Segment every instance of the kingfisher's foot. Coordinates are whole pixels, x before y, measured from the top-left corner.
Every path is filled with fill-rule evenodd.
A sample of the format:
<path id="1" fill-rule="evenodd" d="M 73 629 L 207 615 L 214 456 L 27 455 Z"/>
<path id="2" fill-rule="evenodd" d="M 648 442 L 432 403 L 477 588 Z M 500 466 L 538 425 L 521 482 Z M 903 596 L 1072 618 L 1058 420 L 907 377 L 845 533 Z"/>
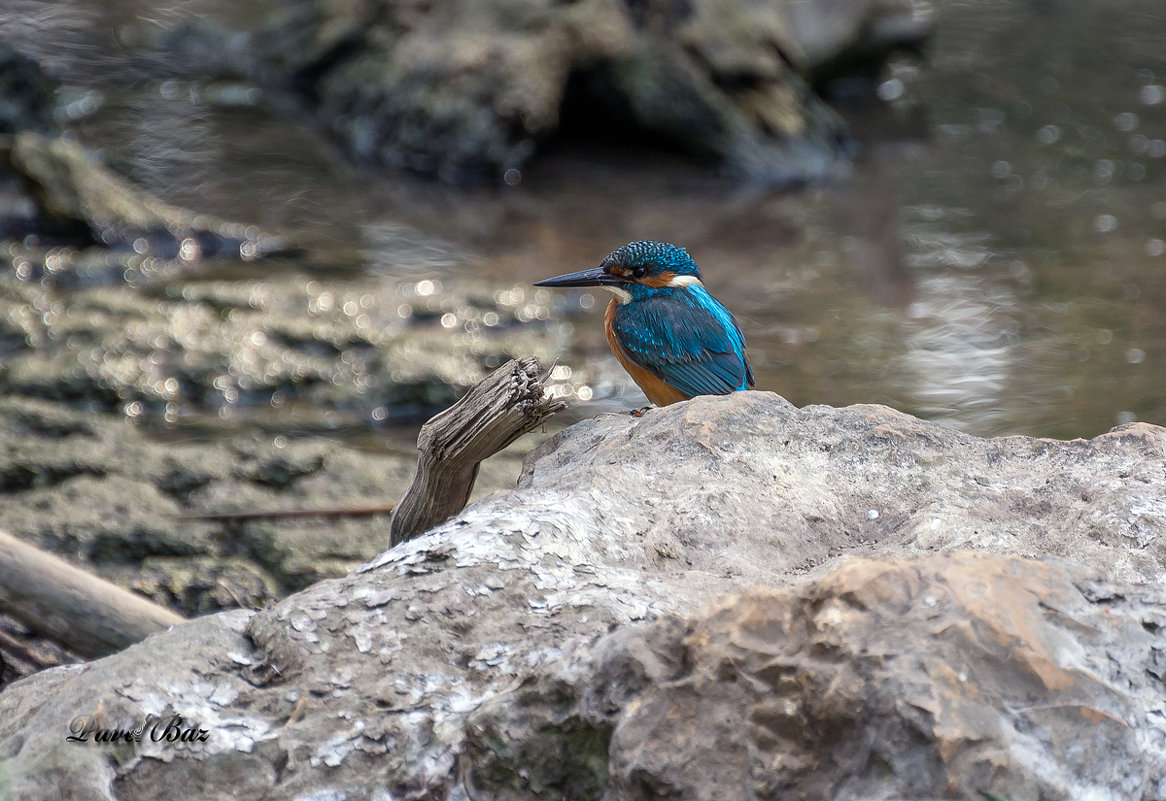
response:
<path id="1" fill-rule="evenodd" d="M 638 418 L 643 417 L 645 413 L 653 407 L 649 405 L 636 409 L 630 411 L 631 416 Z"/>

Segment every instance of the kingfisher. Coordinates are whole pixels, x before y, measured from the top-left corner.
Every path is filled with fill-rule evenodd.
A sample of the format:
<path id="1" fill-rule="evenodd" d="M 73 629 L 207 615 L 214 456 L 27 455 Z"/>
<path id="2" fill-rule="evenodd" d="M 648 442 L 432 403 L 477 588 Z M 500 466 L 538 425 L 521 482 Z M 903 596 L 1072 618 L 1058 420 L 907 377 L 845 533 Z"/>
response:
<path id="1" fill-rule="evenodd" d="M 651 402 L 661 407 L 699 395 L 726 394 L 754 387 L 754 376 L 745 356 L 745 339 L 733 315 L 705 289 L 699 267 L 686 250 L 673 244 L 653 241 L 635 241 L 610 253 L 598 267 L 553 277 L 537 282 L 535 286 L 560 287 L 600 286 L 616 295 L 606 307 L 604 319 L 606 338 L 612 353 Z"/>

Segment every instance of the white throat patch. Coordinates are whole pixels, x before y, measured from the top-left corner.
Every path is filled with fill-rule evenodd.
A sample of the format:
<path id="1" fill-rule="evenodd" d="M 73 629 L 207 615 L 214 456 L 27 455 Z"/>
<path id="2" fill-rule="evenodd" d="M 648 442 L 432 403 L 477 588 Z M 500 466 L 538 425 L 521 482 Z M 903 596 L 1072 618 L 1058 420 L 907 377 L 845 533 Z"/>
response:
<path id="1" fill-rule="evenodd" d="M 632 296 L 630 292 L 616 285 L 604 284 L 603 287 L 614 294 L 621 305 L 631 302 Z"/>

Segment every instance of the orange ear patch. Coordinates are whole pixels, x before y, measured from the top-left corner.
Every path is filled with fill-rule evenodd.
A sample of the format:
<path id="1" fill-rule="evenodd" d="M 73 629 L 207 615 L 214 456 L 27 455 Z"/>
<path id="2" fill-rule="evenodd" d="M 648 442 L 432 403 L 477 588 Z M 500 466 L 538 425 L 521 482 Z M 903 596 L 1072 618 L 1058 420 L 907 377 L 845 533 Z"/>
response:
<path id="1" fill-rule="evenodd" d="M 663 288 L 671 285 L 677 274 L 672 271 L 665 270 L 654 276 L 647 276 L 639 280 L 640 283 L 653 288 Z"/>
<path id="2" fill-rule="evenodd" d="M 682 275 L 672 271 L 665 270 L 658 275 L 639 279 L 639 283 L 652 288 L 677 287 L 683 287 L 703 284 L 697 276 L 686 274 Z"/>

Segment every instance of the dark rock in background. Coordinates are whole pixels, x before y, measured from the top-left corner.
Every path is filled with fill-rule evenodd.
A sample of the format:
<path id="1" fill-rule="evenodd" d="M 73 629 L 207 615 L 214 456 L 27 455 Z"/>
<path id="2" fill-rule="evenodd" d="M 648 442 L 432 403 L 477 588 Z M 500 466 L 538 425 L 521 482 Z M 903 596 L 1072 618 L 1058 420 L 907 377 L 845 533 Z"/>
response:
<path id="1" fill-rule="evenodd" d="M 51 133 L 57 130 L 54 114 L 57 85 L 40 67 L 35 61 L 19 52 L 6 42 L 0 41 L 0 134 L 10 134 L 24 130 Z"/>
<path id="2" fill-rule="evenodd" d="M 293 5 L 281 23 L 254 37 L 265 78 L 287 76 L 313 100 L 318 114 L 356 156 L 457 181 L 502 175 L 507 169 L 519 169 L 549 136 L 572 135 L 603 141 L 615 136 L 653 140 L 714 161 L 747 178 L 779 185 L 824 178 L 836 170 L 848 147 L 841 122 L 810 90 L 806 80 L 816 66 L 851 55 L 855 61 L 881 61 L 899 41 L 884 31 L 896 27 L 916 43 L 926 37 L 929 25 L 921 3 L 845 3 L 822 14 L 793 4 L 703 0 L 685 3 L 515 2 L 482 3 L 456 0 L 427 4 L 306 0 Z M 800 36 L 812 41 L 812 54 L 807 58 Z"/>
<path id="3" fill-rule="evenodd" d="M 317 584 L 266 610 L 203 617 L 85 667 L 44 671 L 0 693 L 0 752 L 13 794 L 28 799 L 56 797 L 58 786 L 93 799 L 153 799 L 198 786 L 203 797 L 495 798 L 722 799 L 787 797 L 925 799 L 943 797 L 1158 799 L 1166 766 L 1162 573 L 1166 524 L 1166 430 L 1133 423 L 1091 440 L 978 439 L 877 406 L 795 408 L 769 393 L 703 398 L 647 413 L 642 419 L 613 414 L 577 424 L 532 454 L 518 490 L 486 499 L 428 534 L 393 549 L 346 578 Z M 210 733 L 205 743 L 76 746 L 62 741 L 71 719 L 96 712 L 110 728 L 175 714 Z"/>
<path id="4" fill-rule="evenodd" d="M 74 139 L 62 135 L 57 119 L 60 114 L 57 83 L 32 59 L 0 41 L 0 135 L 0 179 L 0 237 L 25 240 L 9 245 L 9 253 L 38 268 L 26 271 L 25 278 L 49 274 L 56 282 L 109 283 L 145 257 L 153 262 L 156 273 L 169 266 L 171 272 L 210 256 L 250 260 L 295 250 L 286 238 L 249 225 L 179 208 L 126 181 L 84 150 Z"/>
<path id="5" fill-rule="evenodd" d="M 814 84 L 828 86 L 830 81 L 841 78 L 874 77 L 888 58 L 898 51 L 918 52 L 927 41 L 934 24 L 934 8 L 931 3 L 914 0 L 859 0 L 796 0 L 785 5 L 791 29 L 800 46 L 804 64 Z"/>
<path id="6" fill-rule="evenodd" d="M 165 251 L 168 258 L 192 262 L 206 255 L 229 253 L 238 258 L 253 259 L 289 248 L 283 239 L 250 226 L 178 208 L 126 182 L 84 151 L 77 143 L 61 137 L 47 137 L 31 132 L 18 132 L 3 153 L 10 168 L 21 174 L 31 190 L 45 225 L 57 232 L 87 234 L 94 244 L 123 247 L 141 253 Z"/>

